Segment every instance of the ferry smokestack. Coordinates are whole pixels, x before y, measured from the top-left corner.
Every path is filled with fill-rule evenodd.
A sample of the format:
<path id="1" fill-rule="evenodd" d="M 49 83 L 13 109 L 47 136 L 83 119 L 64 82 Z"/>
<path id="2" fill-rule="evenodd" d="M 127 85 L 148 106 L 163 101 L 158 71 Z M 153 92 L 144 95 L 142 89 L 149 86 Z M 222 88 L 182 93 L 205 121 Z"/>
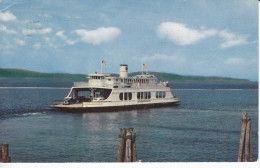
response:
<path id="1" fill-rule="evenodd" d="M 121 64 L 120 67 L 120 78 L 127 78 L 128 76 L 128 65 L 124 64 Z"/>

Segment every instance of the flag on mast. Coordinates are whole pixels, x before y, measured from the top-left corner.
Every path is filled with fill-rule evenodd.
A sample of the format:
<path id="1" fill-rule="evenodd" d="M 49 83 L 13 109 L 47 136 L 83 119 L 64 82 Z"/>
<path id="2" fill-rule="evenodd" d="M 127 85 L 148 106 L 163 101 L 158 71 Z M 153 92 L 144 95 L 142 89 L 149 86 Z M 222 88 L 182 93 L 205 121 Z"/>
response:
<path id="1" fill-rule="evenodd" d="M 146 64 L 143 64 L 143 68 L 147 68 Z"/>
<path id="2" fill-rule="evenodd" d="M 103 59 L 102 62 L 102 66 L 106 66 L 106 63 Z"/>

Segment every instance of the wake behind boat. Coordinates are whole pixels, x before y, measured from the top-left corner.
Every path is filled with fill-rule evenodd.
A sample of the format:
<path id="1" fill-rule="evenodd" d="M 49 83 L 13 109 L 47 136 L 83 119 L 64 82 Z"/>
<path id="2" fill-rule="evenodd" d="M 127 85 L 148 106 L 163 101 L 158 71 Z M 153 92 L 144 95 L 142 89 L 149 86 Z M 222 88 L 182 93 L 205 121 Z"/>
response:
<path id="1" fill-rule="evenodd" d="M 128 77 L 128 65 L 124 64 L 120 64 L 120 77 L 114 77 L 113 75 L 101 74 L 89 74 L 87 78 L 89 79 L 88 82 L 74 82 L 74 85 L 71 89 L 67 97 L 65 97 L 63 102 L 54 103 L 51 107 L 60 110 L 71 111 L 94 112 L 102 111 L 103 112 L 124 110 L 141 109 L 167 106 L 178 105 L 179 101 L 177 97 L 173 96 L 167 81 L 157 83 L 157 78 L 153 75 L 146 74 L 138 75 L 132 77 Z"/>

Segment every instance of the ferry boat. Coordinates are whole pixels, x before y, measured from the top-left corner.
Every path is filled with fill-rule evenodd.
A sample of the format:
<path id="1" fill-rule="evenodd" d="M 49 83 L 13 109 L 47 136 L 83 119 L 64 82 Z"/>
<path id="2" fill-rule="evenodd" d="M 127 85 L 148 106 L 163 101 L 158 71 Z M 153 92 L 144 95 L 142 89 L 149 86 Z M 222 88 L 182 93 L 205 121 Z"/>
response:
<path id="1" fill-rule="evenodd" d="M 113 75 L 101 74 L 96 73 L 88 75 L 88 82 L 74 82 L 74 85 L 71 89 L 67 97 L 65 97 L 63 102 L 55 103 L 50 107 L 60 110 L 70 111 L 93 112 L 101 112 L 116 111 L 127 110 L 142 109 L 158 107 L 170 106 L 179 104 L 179 99 L 175 96 L 172 95 L 171 90 L 166 81 L 162 82 L 158 82 L 157 78 L 153 75 L 147 74 L 149 73 L 133 76 L 135 77 L 128 77 L 128 65 L 124 64 L 120 64 L 120 77 L 114 77 Z"/>

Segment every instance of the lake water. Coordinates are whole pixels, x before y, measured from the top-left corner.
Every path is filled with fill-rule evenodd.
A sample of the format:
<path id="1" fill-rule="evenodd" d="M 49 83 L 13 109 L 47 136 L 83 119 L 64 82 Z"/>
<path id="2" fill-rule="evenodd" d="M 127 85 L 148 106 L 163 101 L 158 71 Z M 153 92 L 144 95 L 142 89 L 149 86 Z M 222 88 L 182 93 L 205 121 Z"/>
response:
<path id="1" fill-rule="evenodd" d="M 2 87 L 0 90 L 0 143 L 8 143 L 10 156 L 13 162 L 114 162 L 116 158 L 118 140 L 119 128 L 133 127 L 136 133 L 137 159 L 143 162 L 189 162 L 193 161 L 198 162 L 235 162 L 237 158 L 241 127 L 242 112 L 248 112 L 252 125 L 252 132 L 253 152 L 254 160 L 258 159 L 258 90 L 254 89 L 246 90 L 214 90 L 210 89 L 202 90 L 193 90 L 187 89 L 177 90 L 173 90 L 173 94 L 177 96 L 182 102 L 179 106 L 141 110 L 101 113 L 68 113 L 50 110 L 49 106 L 53 100 L 61 99 L 67 95 L 69 89 L 49 88 L 6 88 Z"/>

